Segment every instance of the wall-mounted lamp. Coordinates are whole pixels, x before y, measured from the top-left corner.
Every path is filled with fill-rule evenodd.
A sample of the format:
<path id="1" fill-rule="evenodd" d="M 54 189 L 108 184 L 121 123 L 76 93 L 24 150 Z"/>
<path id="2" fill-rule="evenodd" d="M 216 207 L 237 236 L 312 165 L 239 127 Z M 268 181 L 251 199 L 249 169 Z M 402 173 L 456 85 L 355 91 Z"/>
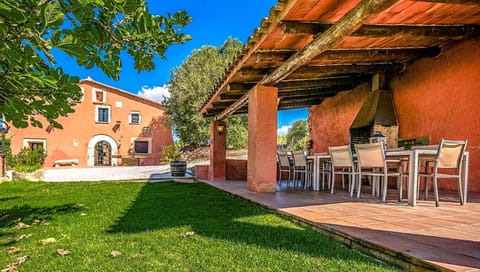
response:
<path id="1" fill-rule="evenodd" d="M 226 123 L 218 123 L 216 127 L 216 129 L 219 135 L 222 135 L 225 130 L 226 125 L 224 124 Z"/>

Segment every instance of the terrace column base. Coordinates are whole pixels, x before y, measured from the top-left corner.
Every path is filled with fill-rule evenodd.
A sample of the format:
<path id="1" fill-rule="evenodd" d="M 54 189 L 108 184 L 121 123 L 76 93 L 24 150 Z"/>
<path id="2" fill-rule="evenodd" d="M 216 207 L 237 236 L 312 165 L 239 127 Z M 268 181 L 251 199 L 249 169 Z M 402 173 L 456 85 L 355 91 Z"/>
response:
<path id="1" fill-rule="evenodd" d="M 247 174 L 247 190 L 255 192 L 276 192 L 277 165 L 276 156 L 277 130 L 277 106 L 278 90 L 276 87 L 256 86 L 249 91 L 248 114 L 248 151 Z"/>
<path id="2" fill-rule="evenodd" d="M 208 180 L 222 181 L 226 181 L 226 126 L 224 122 L 220 121 L 213 121 L 210 126 L 211 143 L 210 144 L 210 164 L 208 176 Z M 217 129 L 218 125 L 223 125 L 223 131 L 220 133 Z"/>

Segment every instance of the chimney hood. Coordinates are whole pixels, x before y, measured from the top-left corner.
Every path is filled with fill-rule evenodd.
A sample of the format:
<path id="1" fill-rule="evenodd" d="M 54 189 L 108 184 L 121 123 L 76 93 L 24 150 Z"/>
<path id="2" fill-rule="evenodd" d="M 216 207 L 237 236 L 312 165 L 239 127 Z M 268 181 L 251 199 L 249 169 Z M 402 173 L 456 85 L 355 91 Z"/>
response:
<path id="1" fill-rule="evenodd" d="M 398 125 L 394 106 L 393 101 L 393 97 L 389 91 L 381 90 L 376 90 L 371 92 L 365 100 L 361 108 L 353 122 L 350 129 L 356 129 L 376 125 L 388 127 Z"/>
<path id="2" fill-rule="evenodd" d="M 371 137 L 378 133 L 386 136 L 387 140 L 387 148 L 394 148 L 398 146 L 398 137 L 399 127 L 397 119 L 392 95 L 390 91 L 377 89 L 377 90 L 371 92 L 365 100 L 350 128 L 350 134 L 349 141 L 353 149 L 354 144 L 363 143 L 368 143 L 370 137 Z"/>

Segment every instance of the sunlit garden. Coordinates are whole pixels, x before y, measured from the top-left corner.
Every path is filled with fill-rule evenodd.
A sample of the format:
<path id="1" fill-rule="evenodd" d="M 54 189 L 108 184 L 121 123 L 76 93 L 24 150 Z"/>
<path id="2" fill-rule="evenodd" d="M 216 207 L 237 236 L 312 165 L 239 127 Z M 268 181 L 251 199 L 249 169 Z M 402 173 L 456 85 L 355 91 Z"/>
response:
<path id="1" fill-rule="evenodd" d="M 2 251 L 0 261 L 2 269 L 25 271 L 329 271 L 387 271 L 396 269 L 345 247 L 309 228 L 298 225 L 287 219 L 256 205 L 225 193 L 202 183 L 179 183 L 173 182 L 151 183 L 138 182 L 70 183 L 49 183 L 20 181 L 0 184 L 0 242 Z"/>

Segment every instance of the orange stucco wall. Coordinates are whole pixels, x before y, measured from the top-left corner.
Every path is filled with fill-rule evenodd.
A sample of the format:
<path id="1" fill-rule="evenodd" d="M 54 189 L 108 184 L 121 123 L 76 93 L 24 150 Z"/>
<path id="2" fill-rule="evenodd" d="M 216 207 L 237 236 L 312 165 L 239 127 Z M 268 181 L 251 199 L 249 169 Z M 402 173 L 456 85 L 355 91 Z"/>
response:
<path id="1" fill-rule="evenodd" d="M 233 180 L 237 181 L 238 180 L 242 181 L 243 180 L 247 181 L 247 160 L 232 160 L 226 159 L 226 180 Z M 195 165 L 195 178 L 198 180 L 209 180 L 209 171 L 210 165 Z"/>
<path id="2" fill-rule="evenodd" d="M 328 152 L 328 147 L 331 146 L 344 145 L 348 144 L 349 138 L 349 129 L 358 112 L 369 92 L 370 88 L 370 84 L 363 84 L 351 91 L 342 92 L 331 98 L 325 99 L 322 104 L 311 107 L 309 113 L 309 122 L 311 139 L 313 140 L 313 146 L 312 153 L 324 152 Z"/>
<path id="3" fill-rule="evenodd" d="M 226 163 L 227 169 L 226 176 L 227 180 L 247 180 L 247 160 L 227 160 Z"/>
<path id="4" fill-rule="evenodd" d="M 434 59 L 423 59 L 407 65 L 406 71 L 392 79 L 390 85 L 392 90 L 399 123 L 399 139 L 407 139 L 428 136 L 432 144 L 438 143 L 441 138 L 452 139 L 468 139 L 467 149 L 470 153 L 469 182 L 469 192 L 480 192 L 480 49 L 480 40 L 476 39 L 445 47 L 441 55 Z M 320 105 L 311 107 L 309 113 L 309 122 L 311 129 L 311 136 L 314 142 L 313 152 L 327 152 L 328 146 L 348 144 L 349 128 L 362 104 L 370 86 L 366 84 L 348 92 L 343 92 L 332 98 L 326 100 Z M 439 187 L 456 189 L 456 182 L 443 183 Z"/>
<path id="5" fill-rule="evenodd" d="M 151 139 L 151 151 L 149 155 L 136 155 L 140 165 L 151 165 L 158 164 L 161 158 L 161 151 L 163 147 L 173 142 L 171 129 L 163 124 L 164 114 L 160 104 L 137 97 L 133 95 L 90 80 L 83 80 L 80 84 L 84 91 L 84 99 L 74 107 L 75 112 L 66 117 L 58 118 L 64 129 L 57 129 L 49 127 L 47 123 L 43 121 L 43 128 L 30 127 L 23 129 L 13 128 L 8 136 L 12 139 L 12 153 L 16 153 L 23 147 L 25 138 L 46 139 L 47 157 L 45 161 L 45 167 L 51 167 L 56 160 L 67 159 L 79 159 L 79 166 L 87 166 L 87 155 L 88 143 L 94 136 L 103 135 L 112 139 L 118 147 L 116 151 L 118 157 L 130 155 L 132 151 L 132 139 L 141 136 L 145 139 Z M 101 123 L 95 122 L 95 105 L 110 106 L 110 123 Z M 101 103 L 93 103 L 92 98 L 92 88 L 98 88 L 106 91 L 105 101 Z M 128 124 L 131 111 L 141 113 L 141 124 Z M 150 127 L 150 135 L 142 135 L 143 127 Z M 118 158 L 116 164 L 121 164 L 122 160 Z"/>
<path id="6" fill-rule="evenodd" d="M 441 138 L 450 139 L 468 139 L 467 149 L 470 153 L 469 182 L 469 191 L 480 192 L 480 49 L 480 40 L 477 39 L 450 46 L 444 49 L 440 57 L 433 59 L 425 59 L 408 66 L 406 71 L 392 81 L 391 85 L 393 90 L 395 104 L 398 114 L 400 138 L 415 138 L 428 135 L 431 143 L 435 144 L 439 142 Z M 455 182 L 450 182 L 451 186 L 456 188 Z"/>

